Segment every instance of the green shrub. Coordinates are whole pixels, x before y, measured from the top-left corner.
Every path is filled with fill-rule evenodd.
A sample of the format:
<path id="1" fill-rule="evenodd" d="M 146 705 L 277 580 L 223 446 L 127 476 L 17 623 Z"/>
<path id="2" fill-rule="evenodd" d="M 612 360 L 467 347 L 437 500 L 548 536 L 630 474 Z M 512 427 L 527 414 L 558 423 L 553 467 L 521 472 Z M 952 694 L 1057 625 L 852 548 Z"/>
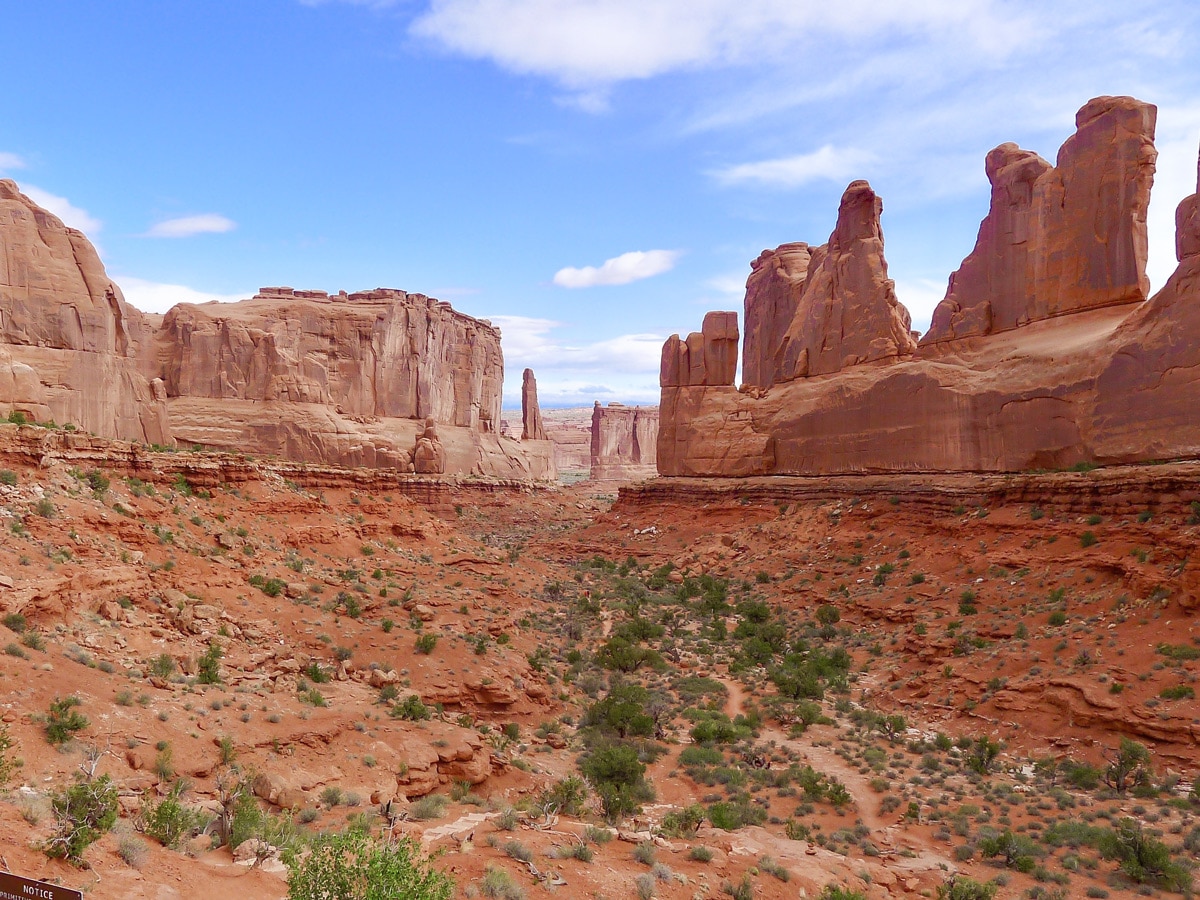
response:
<path id="1" fill-rule="evenodd" d="M 982 883 L 964 876 L 954 876 L 950 882 L 938 888 L 938 900 L 994 900 L 998 890 L 998 885 L 993 882 Z"/>
<path id="2" fill-rule="evenodd" d="M 580 765 L 582 772 L 592 783 L 600 799 L 605 816 L 611 821 L 633 814 L 641 808 L 641 804 L 653 798 L 654 792 L 644 778 L 646 766 L 641 762 L 635 749 L 625 744 L 606 744 L 595 749 Z"/>
<path id="3" fill-rule="evenodd" d="M 0 485 L 13 486 L 17 485 L 18 479 L 16 473 L 11 470 L 5 469 L 0 469 Z"/>
<path id="4" fill-rule="evenodd" d="M 418 636 L 416 640 L 415 650 L 418 653 L 427 655 L 432 653 L 436 646 L 439 638 L 437 634 L 430 632 L 425 632 Z"/>
<path id="5" fill-rule="evenodd" d="M 135 822 L 135 828 L 169 848 L 176 849 L 186 840 L 200 833 L 207 822 L 207 817 L 201 810 L 189 809 L 182 804 L 183 783 L 176 782 L 165 797 L 158 804 L 151 800 L 145 802 Z"/>
<path id="6" fill-rule="evenodd" d="M 416 694 L 411 694 L 395 704 L 389 714 L 394 718 L 411 721 L 419 721 L 431 718 L 432 710 L 424 704 Z"/>
<path id="7" fill-rule="evenodd" d="M 55 820 L 54 831 L 41 847 L 50 858 L 62 858 L 74 865 L 81 865 L 87 848 L 111 829 L 116 820 L 118 812 L 118 800 L 117 789 L 107 774 L 95 780 L 78 780 L 70 787 L 51 798 L 51 810 Z"/>
<path id="8" fill-rule="evenodd" d="M 199 658 L 197 665 L 197 681 L 202 684 L 220 684 L 220 660 L 224 654 L 219 644 L 214 640 L 209 643 L 208 651 Z"/>
<path id="9" fill-rule="evenodd" d="M 1189 685 L 1185 684 L 1181 684 L 1165 688 L 1160 692 L 1159 696 L 1165 699 L 1171 700 L 1192 699 L 1195 697 L 1195 690 Z"/>
<path id="10" fill-rule="evenodd" d="M 82 702 L 77 696 L 56 697 L 50 705 L 44 728 L 47 741 L 53 745 L 61 745 L 71 739 L 76 732 L 84 730 L 89 724 L 88 719 L 76 710 Z"/>
<path id="11" fill-rule="evenodd" d="M 429 794 L 413 802 L 409 808 L 409 814 L 412 818 L 423 821 L 441 818 L 444 814 L 448 800 L 444 795 L 434 794 Z"/>
<path id="12" fill-rule="evenodd" d="M 446 875 L 434 869 L 414 841 L 408 838 L 392 841 L 381 841 L 362 831 L 350 830 L 340 834 L 321 834 L 311 840 L 308 854 L 291 851 L 284 853 L 283 859 L 288 871 L 288 900 L 384 900 L 401 896 L 409 900 L 448 900 L 454 894 L 454 882 Z"/>

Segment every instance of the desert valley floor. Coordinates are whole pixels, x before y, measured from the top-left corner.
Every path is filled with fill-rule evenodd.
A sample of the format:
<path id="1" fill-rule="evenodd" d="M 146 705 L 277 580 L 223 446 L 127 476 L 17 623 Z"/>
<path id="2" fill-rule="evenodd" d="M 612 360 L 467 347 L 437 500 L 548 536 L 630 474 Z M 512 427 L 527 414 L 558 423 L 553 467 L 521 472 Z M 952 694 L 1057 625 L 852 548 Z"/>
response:
<path id="1" fill-rule="evenodd" d="M 1200 664 L 1197 463 L 990 476 L 697 479 L 539 487 L 479 478 L 428 478 L 201 453 L 157 453 L 35 426 L 0 425 L 0 590 L 7 786 L 0 800 L 0 860 L 8 870 L 80 888 L 93 898 L 283 897 L 288 890 L 279 852 L 305 834 L 350 826 L 413 836 L 464 897 L 655 897 L 938 896 L 950 883 L 993 882 L 1000 897 L 1113 897 L 1178 891 L 1200 847 L 1200 800 L 1191 785 L 1200 753 L 1194 684 Z M 84 770 L 115 781 L 121 805 L 115 828 L 86 850 L 82 868 L 49 858 L 40 848 L 56 827 L 50 800 Z M 234 834 L 218 847 L 223 804 Z"/>

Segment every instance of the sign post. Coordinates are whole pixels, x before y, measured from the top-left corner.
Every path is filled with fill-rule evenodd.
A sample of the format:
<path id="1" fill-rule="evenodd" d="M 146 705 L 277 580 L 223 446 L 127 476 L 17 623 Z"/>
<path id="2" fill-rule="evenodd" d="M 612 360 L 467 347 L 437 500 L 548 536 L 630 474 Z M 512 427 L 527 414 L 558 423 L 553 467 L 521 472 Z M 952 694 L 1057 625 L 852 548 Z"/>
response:
<path id="1" fill-rule="evenodd" d="M 0 900 L 83 900 L 83 895 L 81 891 L 0 871 Z"/>

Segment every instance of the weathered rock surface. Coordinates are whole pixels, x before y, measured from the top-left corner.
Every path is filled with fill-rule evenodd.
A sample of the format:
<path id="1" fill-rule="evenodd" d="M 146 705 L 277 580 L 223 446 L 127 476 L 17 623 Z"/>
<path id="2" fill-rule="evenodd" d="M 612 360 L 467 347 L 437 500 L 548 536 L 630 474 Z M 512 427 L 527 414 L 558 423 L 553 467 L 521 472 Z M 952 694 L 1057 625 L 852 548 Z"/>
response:
<path id="1" fill-rule="evenodd" d="M 1146 292 L 1144 218 L 1153 163 L 1154 108 L 1125 98 L 1101 98 L 1086 105 L 1078 116 L 1079 132 L 1065 144 L 1053 170 L 1035 156 L 1006 144 L 988 156 L 994 201 L 975 250 L 954 278 L 930 337 L 914 350 L 876 357 L 870 347 L 903 347 L 895 328 L 906 316 L 875 316 L 873 329 L 840 344 L 828 340 L 834 305 L 811 304 L 818 314 L 806 317 L 806 298 L 817 296 L 822 250 L 814 250 L 803 281 L 776 254 L 798 255 L 798 244 L 760 257 L 748 283 L 747 331 L 756 360 L 746 368 L 756 380 L 735 391 L 727 382 L 688 376 L 692 347 L 673 338 L 664 345 L 658 467 L 661 475 L 727 476 L 911 471 L 1007 471 L 1189 457 L 1200 454 L 1200 426 L 1193 412 L 1200 400 L 1200 201 L 1193 195 L 1177 212 L 1179 268 L 1157 296 L 1141 301 Z M 851 187 L 838 224 L 863 245 L 861 273 L 886 273 L 880 236 L 875 264 L 868 189 Z M 872 290 L 819 289 L 824 297 L 886 297 L 889 288 L 875 276 L 849 282 Z M 782 341 L 778 330 L 794 297 L 795 311 Z M 829 249 L 848 244 L 835 233 Z"/>
<path id="2" fill-rule="evenodd" d="M 836 226 L 828 244 L 812 251 L 809 270 L 778 352 L 771 382 L 762 386 L 811 375 L 832 374 L 850 366 L 908 355 L 916 349 L 908 310 L 897 301 L 893 281 L 888 278 L 880 219 L 883 203 L 866 181 L 852 181 L 842 197 Z"/>
<path id="3" fill-rule="evenodd" d="M 693 332 L 684 340 L 673 334 L 663 346 L 661 378 L 663 386 L 731 386 L 737 367 L 737 342 L 739 338 L 736 312 L 709 312 L 704 318 L 701 332 Z"/>
<path id="4" fill-rule="evenodd" d="M 951 277 L 946 297 L 935 312 L 923 344 L 1008 330 L 1032 321 L 1097 307 L 1145 300 L 1150 287 L 1145 272 L 1147 249 L 1146 217 L 1157 154 L 1153 145 L 1157 108 L 1128 97 L 1099 97 L 1087 103 L 1076 116 L 1077 132 L 1063 144 L 1054 167 L 1037 155 L 1006 142 L 987 155 L 986 170 L 992 187 L 991 208 L 981 225 L 975 249 Z"/>
<path id="5" fill-rule="evenodd" d="M 105 437 L 131 438 L 152 443 L 169 443 L 166 409 L 138 364 L 149 350 L 150 329 L 143 315 L 126 303 L 119 288 L 109 279 L 95 250 L 86 237 L 31 201 L 11 180 L 0 180 L 0 354 L 0 412 L 21 411 L 31 418 L 71 423 Z"/>
<path id="6" fill-rule="evenodd" d="M 789 243 L 772 250 L 766 250 L 750 264 L 752 270 L 746 284 L 744 320 L 743 384 L 756 387 L 768 387 L 777 381 L 783 369 L 781 352 L 808 277 L 813 250 L 805 243 Z"/>
<path id="7" fill-rule="evenodd" d="M 593 408 L 591 431 L 591 479 L 596 480 L 630 480 L 651 477 L 656 473 L 657 446 L 659 423 L 658 408 L 629 407 L 614 402 L 602 407 L 597 400 Z"/>
<path id="8" fill-rule="evenodd" d="M 543 441 L 548 440 L 538 400 L 536 379 L 532 369 L 526 368 L 523 373 L 522 388 L 522 441 L 532 440 Z"/>
<path id="9" fill-rule="evenodd" d="M 280 455 L 302 462 L 415 469 L 414 454 L 425 419 L 433 419 L 442 449 L 426 444 L 423 471 L 543 479 L 555 477 L 552 447 L 542 438 L 524 444 L 498 436 L 503 370 L 499 331 L 489 323 L 454 311 L 448 303 L 387 288 L 353 294 L 266 288 L 250 300 L 234 304 L 179 305 L 162 317 L 146 316 L 127 304 L 86 238 L 22 195 L 12 181 L 0 181 L 0 414 L 17 410 L 33 420 L 67 422 L 104 437 L 167 445 L 176 439 L 219 449 Z"/>

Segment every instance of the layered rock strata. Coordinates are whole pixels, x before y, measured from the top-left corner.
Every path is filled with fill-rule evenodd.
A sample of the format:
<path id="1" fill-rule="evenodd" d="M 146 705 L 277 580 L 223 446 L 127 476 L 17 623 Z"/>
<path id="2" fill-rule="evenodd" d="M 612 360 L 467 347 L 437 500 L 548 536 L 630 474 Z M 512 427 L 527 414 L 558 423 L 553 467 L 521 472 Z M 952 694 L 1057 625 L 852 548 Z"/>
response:
<path id="1" fill-rule="evenodd" d="M 684 366 L 709 339 L 705 331 L 683 343 L 675 336 L 664 345 L 658 467 L 663 475 L 704 476 L 945 471 L 1010 471 L 1190 457 L 1200 454 L 1200 378 L 1200 199 L 1185 199 L 1177 214 L 1179 268 L 1159 293 L 1146 301 L 1145 216 L 1155 155 L 1152 143 L 1155 109 L 1130 98 L 1100 98 L 1085 105 L 1053 169 L 1034 155 L 1005 144 L 988 155 L 993 198 L 976 247 L 953 278 L 928 336 L 916 347 L 897 333 L 908 317 L 891 306 L 894 299 L 865 185 L 850 185 L 830 246 L 875 276 L 853 280 L 854 291 L 832 277 L 820 281 L 822 249 L 790 244 L 760 256 L 747 284 L 745 384 L 736 390 L 730 378 L 683 378 Z M 847 342 L 846 323 L 872 324 Z M 847 257 L 842 233 L 861 243 Z M 806 252 L 810 263 L 801 278 L 799 267 Z"/>
<path id="2" fill-rule="evenodd" d="M 69 423 L 103 437 L 167 445 L 177 440 L 219 449 L 278 455 L 303 462 L 386 467 L 413 472 L 422 440 L 420 466 L 427 471 L 552 480 L 555 473 L 552 447 L 543 436 L 522 443 L 498 436 L 503 373 L 499 330 L 429 297 L 386 289 L 349 294 L 264 287 L 254 298 L 234 304 L 179 305 L 162 317 L 144 315 L 127 304 L 87 238 L 32 202 L 10 181 L 0 181 L 0 414 L 20 413 L 30 420 Z"/>
<path id="3" fill-rule="evenodd" d="M 144 316 L 126 303 L 118 286 L 109 279 L 95 250 L 85 236 L 33 202 L 11 180 L 0 180 L 0 413 L 19 412 L 34 420 L 70 423 L 104 437 L 120 437 L 162 444 L 171 440 L 164 393 L 144 371 L 150 348 L 151 329 Z"/>
<path id="4" fill-rule="evenodd" d="M 597 400 L 592 412 L 591 437 L 590 476 L 593 480 L 635 480 L 654 476 L 656 472 L 657 447 L 660 411 L 656 408 L 628 407 L 616 402 L 603 406 Z"/>

